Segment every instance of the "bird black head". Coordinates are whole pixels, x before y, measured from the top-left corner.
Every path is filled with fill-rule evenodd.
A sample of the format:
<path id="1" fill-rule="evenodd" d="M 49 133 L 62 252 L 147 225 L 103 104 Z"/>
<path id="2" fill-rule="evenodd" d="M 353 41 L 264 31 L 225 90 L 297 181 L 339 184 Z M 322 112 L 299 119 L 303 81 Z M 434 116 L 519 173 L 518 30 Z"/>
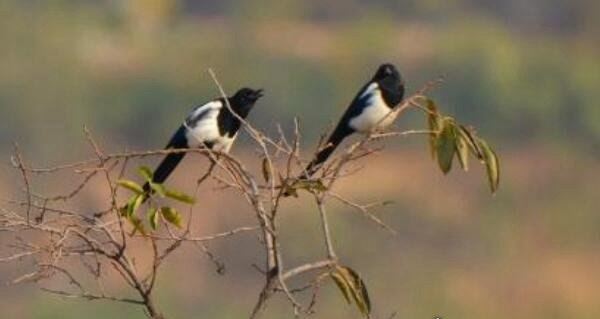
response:
<path id="1" fill-rule="evenodd" d="M 373 80 L 378 81 L 386 79 L 391 79 L 402 83 L 402 79 L 400 74 L 394 65 L 393 65 L 389 63 L 385 63 L 385 64 L 380 65 L 378 69 L 373 78 Z"/>
<path id="2" fill-rule="evenodd" d="M 236 113 L 242 117 L 246 117 L 258 99 L 263 96 L 262 89 L 255 90 L 248 88 L 241 88 L 229 99 L 231 106 Z"/>
<path id="3" fill-rule="evenodd" d="M 380 65 L 372 80 L 378 83 L 386 100 L 388 100 L 389 104 L 394 105 L 398 104 L 402 100 L 404 93 L 405 89 L 404 82 L 399 72 L 394 65 L 388 63 Z"/>

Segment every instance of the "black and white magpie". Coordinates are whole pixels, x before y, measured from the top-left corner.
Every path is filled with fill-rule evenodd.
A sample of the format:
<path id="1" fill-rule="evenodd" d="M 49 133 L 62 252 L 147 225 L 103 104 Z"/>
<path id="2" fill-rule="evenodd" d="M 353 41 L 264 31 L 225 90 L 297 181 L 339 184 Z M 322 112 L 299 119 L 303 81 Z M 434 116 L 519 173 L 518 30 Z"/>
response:
<path id="1" fill-rule="evenodd" d="M 215 151 L 228 153 L 236 137 L 241 124 L 240 119 L 233 114 L 228 107 L 224 98 L 217 98 L 203 105 L 197 106 L 187 117 L 168 143 L 165 149 L 180 149 L 205 147 Z M 256 90 L 248 88 L 243 88 L 227 99 L 232 110 L 242 119 L 246 118 L 256 102 L 262 95 L 262 89 Z M 154 171 L 152 182 L 160 184 L 164 182 L 180 162 L 186 153 L 182 152 L 168 154 Z M 143 187 L 146 194 L 150 194 L 152 190 L 148 182 Z"/>
<path id="2" fill-rule="evenodd" d="M 338 123 L 334 131 L 329 137 L 325 147 L 320 150 L 315 157 L 306 168 L 302 178 L 307 178 L 315 173 L 333 152 L 343 139 L 355 132 L 366 133 L 387 127 L 395 120 L 393 114 L 388 114 L 402 101 L 405 90 L 404 82 L 400 74 L 394 65 L 390 64 L 381 64 L 372 79 L 363 86 L 355 97 Z"/>

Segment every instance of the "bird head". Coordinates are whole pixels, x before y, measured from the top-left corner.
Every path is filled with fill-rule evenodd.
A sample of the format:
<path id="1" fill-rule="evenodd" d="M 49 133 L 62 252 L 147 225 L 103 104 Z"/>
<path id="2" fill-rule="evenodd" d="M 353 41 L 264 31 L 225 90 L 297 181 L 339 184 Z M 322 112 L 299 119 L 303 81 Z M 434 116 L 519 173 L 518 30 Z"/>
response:
<path id="1" fill-rule="evenodd" d="M 380 65 L 374 76 L 372 80 L 377 82 L 386 95 L 390 95 L 390 97 L 394 104 L 399 103 L 402 98 L 404 94 L 405 88 L 404 81 L 402 77 L 397 69 L 394 65 L 389 63 L 384 64 Z"/>
<path id="2" fill-rule="evenodd" d="M 384 80 L 391 81 L 389 80 L 394 81 L 398 83 L 403 83 L 403 80 L 399 72 L 394 65 L 389 63 L 385 63 L 385 64 L 380 65 L 373 78 L 374 81 L 380 81 Z"/>
<path id="3" fill-rule="evenodd" d="M 254 90 L 249 88 L 240 88 L 229 100 L 232 107 L 236 113 L 243 117 L 246 117 L 254 105 L 257 100 L 263 96 L 263 89 Z"/>

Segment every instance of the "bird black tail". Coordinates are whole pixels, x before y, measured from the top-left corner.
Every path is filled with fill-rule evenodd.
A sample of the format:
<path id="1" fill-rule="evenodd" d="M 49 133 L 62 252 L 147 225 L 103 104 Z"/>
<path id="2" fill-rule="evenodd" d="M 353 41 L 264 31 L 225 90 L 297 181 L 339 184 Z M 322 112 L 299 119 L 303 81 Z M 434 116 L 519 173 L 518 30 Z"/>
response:
<path id="1" fill-rule="evenodd" d="M 339 124 L 329 138 L 324 148 L 320 150 L 312 161 L 307 166 L 304 173 L 301 178 L 308 178 L 315 173 L 328 158 L 342 141 L 346 137 L 352 133 L 352 130 L 342 123 Z"/>
<path id="2" fill-rule="evenodd" d="M 186 153 L 171 153 L 166 156 L 156 169 L 153 175 L 152 182 L 157 183 L 163 183 L 182 160 L 185 154 Z M 151 191 L 150 183 L 145 183 L 143 187 L 145 193 L 150 195 Z"/>

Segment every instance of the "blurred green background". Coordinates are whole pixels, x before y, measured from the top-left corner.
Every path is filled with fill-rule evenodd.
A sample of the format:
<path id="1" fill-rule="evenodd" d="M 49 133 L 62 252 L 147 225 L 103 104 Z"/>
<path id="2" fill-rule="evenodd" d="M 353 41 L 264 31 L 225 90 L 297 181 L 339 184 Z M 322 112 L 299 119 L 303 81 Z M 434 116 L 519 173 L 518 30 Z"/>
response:
<path id="1" fill-rule="evenodd" d="M 206 70 L 213 67 L 226 90 L 231 92 L 241 86 L 264 88 L 267 94 L 250 116 L 252 122 L 270 132 L 279 122 L 289 129 L 294 115 L 300 118 L 307 148 L 312 147 L 323 128 L 335 121 L 361 85 L 383 61 L 398 65 L 412 93 L 428 80 L 444 75 L 447 82 L 433 94 L 443 110 L 474 126 L 499 152 L 503 166 L 501 189 L 495 198 L 488 195 L 482 170 L 441 177 L 420 138 L 390 141 L 388 150 L 368 164 L 357 180 L 368 181 L 354 186 L 350 177 L 339 190 L 359 200 L 394 199 L 395 205 L 381 210 L 381 216 L 400 232 L 392 237 L 340 206 L 333 217 L 334 231 L 343 260 L 360 270 L 370 287 L 378 319 L 397 311 L 399 318 L 571 318 L 597 318 L 600 314 L 600 217 L 597 206 L 600 170 L 600 2 L 592 0 L 451 0 L 392 1 L 376 0 L 270 1 L 114 0 L 0 1 L 0 150 L 0 192 L 11 195 L 16 176 L 7 165 L 13 141 L 18 141 L 27 159 L 38 165 L 71 161 L 90 155 L 81 131 L 86 124 L 108 150 L 160 148 L 191 107 L 219 95 Z M 248 313 L 262 284 L 249 264 L 261 261 L 261 251 L 251 234 L 241 245 L 238 238 L 212 246 L 229 267 L 226 276 L 216 275 L 207 259 L 183 254 L 171 269 L 185 274 L 186 280 L 167 270 L 158 301 L 172 317 L 240 318 Z M 123 305 L 66 301 L 37 292 L 33 286 L 0 288 L 0 310 L 14 318 L 144 317 L 137 309 Z M 303 204 L 288 204 L 283 226 L 289 228 L 290 261 L 305 261 L 322 253 L 315 214 Z M 214 194 L 202 199 L 207 203 L 202 232 L 223 230 L 252 220 L 243 204 L 217 205 Z M 325 288 L 315 318 L 358 318 L 358 314 L 343 301 L 333 287 Z M 269 318 L 292 317 L 283 299 L 269 307 Z M 409 114 L 401 123 L 401 129 L 423 128 L 423 118 Z M 251 148 L 239 144 L 232 151 L 253 161 Z M 0 278 L 6 282 L 18 269 L 3 267 Z M 182 173 L 172 181 L 188 185 Z"/>

